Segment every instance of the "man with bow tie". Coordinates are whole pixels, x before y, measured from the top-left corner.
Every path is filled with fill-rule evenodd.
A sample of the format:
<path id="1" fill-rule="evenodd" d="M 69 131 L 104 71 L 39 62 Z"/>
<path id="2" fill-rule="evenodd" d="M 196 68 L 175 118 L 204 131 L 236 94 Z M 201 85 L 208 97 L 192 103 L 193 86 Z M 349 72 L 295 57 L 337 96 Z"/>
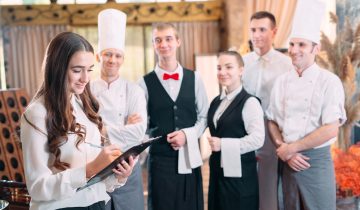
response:
<path id="1" fill-rule="evenodd" d="M 148 109 L 149 123 L 148 128 L 150 136 L 164 136 L 162 141 L 150 147 L 149 166 L 149 195 L 148 204 L 149 210 L 181 210 L 185 209 L 190 210 L 203 210 L 203 199 L 201 169 L 202 161 L 199 148 L 199 139 L 206 127 L 206 118 L 208 107 L 207 97 L 203 83 L 198 73 L 187 69 L 181 66 L 176 58 L 176 52 L 181 43 L 176 30 L 172 24 L 168 23 L 160 23 L 154 26 L 153 33 L 153 46 L 158 57 L 158 61 L 155 70 L 146 75 L 140 80 L 139 84 L 145 91 L 148 103 Z"/>

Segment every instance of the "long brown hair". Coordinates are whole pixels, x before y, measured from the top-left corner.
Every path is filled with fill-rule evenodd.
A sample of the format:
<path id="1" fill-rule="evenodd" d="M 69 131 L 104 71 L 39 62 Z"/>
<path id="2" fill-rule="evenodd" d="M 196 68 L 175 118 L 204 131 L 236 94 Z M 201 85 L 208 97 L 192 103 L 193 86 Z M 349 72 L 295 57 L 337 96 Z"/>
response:
<path id="1" fill-rule="evenodd" d="M 64 170 L 70 167 L 70 164 L 60 161 L 61 152 L 59 147 L 69 141 L 67 136 L 69 133 L 73 133 L 78 136 L 76 146 L 84 140 L 86 135 L 86 131 L 84 127 L 78 123 L 72 113 L 73 112 L 73 108 L 70 102 L 70 93 L 68 81 L 68 66 L 71 58 L 76 52 L 81 51 L 94 53 L 93 47 L 91 45 L 86 39 L 79 35 L 71 32 L 64 32 L 57 35 L 49 44 L 46 51 L 43 63 L 44 81 L 37 93 L 36 92 L 35 98 L 43 97 L 45 106 L 47 112 L 45 121 L 48 141 L 48 149 L 55 157 L 54 167 L 61 170 Z M 89 84 L 87 84 L 83 93 L 79 95 L 82 102 L 84 111 L 89 120 L 95 123 L 101 132 L 103 125 L 100 116 L 98 115 L 99 105 L 97 101 L 91 93 Z M 104 142 L 103 137 L 100 141 Z"/>

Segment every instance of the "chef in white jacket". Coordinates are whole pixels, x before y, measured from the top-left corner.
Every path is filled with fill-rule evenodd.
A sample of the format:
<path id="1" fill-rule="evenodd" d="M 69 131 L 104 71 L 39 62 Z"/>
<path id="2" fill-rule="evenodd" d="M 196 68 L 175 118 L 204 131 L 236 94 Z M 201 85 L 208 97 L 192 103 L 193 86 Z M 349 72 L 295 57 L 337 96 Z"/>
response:
<path id="1" fill-rule="evenodd" d="M 333 163 L 330 152 L 330 145 L 335 141 L 339 127 L 346 121 L 346 115 L 344 107 L 344 90 L 340 79 L 333 73 L 318 66 L 315 61 L 315 56 L 320 50 L 320 28 L 321 20 L 325 13 L 325 4 L 318 0 L 303 0 L 298 1 L 293 24 L 292 32 L 290 38 L 288 51 L 293 63 L 294 69 L 280 76 L 276 81 L 271 93 L 270 103 L 266 113 L 271 137 L 277 148 L 277 155 L 284 163 L 282 178 L 285 210 L 301 209 L 318 210 L 336 210 L 336 188 Z"/>
<path id="2" fill-rule="evenodd" d="M 98 100 L 100 104 L 100 108 L 99 113 L 103 120 L 106 130 L 106 134 L 112 143 L 119 145 L 122 151 L 125 151 L 131 147 L 140 144 L 144 137 L 146 129 L 147 123 L 146 101 L 144 92 L 137 84 L 121 79 L 119 70 L 124 61 L 125 43 L 126 14 L 116 9 L 107 9 L 100 12 L 98 16 L 98 32 L 99 38 L 97 59 L 100 65 L 101 73 L 101 77 L 91 83 L 91 91 Z M 111 193 L 111 202 L 107 202 L 106 209 L 137 210 L 144 210 L 144 203 L 141 168 L 139 162 L 134 167 L 133 174 L 129 177 L 127 184 L 122 189 L 118 189 Z"/>

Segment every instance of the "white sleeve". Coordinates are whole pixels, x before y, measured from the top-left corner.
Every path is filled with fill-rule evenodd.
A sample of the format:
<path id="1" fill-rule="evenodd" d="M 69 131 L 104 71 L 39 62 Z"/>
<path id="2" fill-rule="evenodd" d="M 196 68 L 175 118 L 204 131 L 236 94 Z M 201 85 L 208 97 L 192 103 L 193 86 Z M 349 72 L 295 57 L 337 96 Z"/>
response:
<path id="1" fill-rule="evenodd" d="M 145 97 L 144 92 L 138 85 L 133 84 L 129 85 L 127 93 L 127 99 L 126 104 L 127 102 L 129 107 L 127 115 L 135 114 L 135 113 L 140 115 L 142 120 L 141 122 L 133 124 L 121 126 L 106 126 L 107 131 L 110 139 L 121 140 L 126 141 L 126 145 L 125 150 L 126 150 L 133 146 L 140 144 L 143 139 L 144 139 L 145 133 L 147 126 L 147 105 Z"/>
<path id="2" fill-rule="evenodd" d="M 283 97 L 281 94 L 283 89 L 281 89 L 286 87 L 282 84 L 283 77 L 282 76 L 277 79 L 276 80 L 271 91 L 268 108 L 265 111 L 265 115 L 268 120 L 276 121 L 278 124 L 277 120 L 282 118 L 280 111 L 283 107 L 282 108 Z"/>
<path id="3" fill-rule="evenodd" d="M 339 120 L 341 126 L 346 120 L 346 112 L 344 107 L 345 99 L 344 90 L 342 84 L 340 80 L 337 76 L 335 76 L 330 78 L 333 79 L 328 84 L 328 86 L 325 92 L 324 101 L 322 108 L 321 118 L 322 124 L 323 125 L 327 124 L 332 123 L 337 120 Z"/>
<path id="4" fill-rule="evenodd" d="M 52 155 L 48 152 L 47 141 L 47 136 L 33 127 L 22 117 L 21 122 L 21 138 L 25 172 L 27 188 L 32 199 L 38 201 L 44 201 L 57 200 L 70 197 L 74 195 L 78 187 L 85 185 L 86 181 L 86 156 L 83 161 L 84 165 L 80 167 L 67 169 L 58 173 L 54 173 L 48 166 L 50 159 L 53 159 Z M 36 126 L 42 131 L 46 133 L 45 118 L 46 112 L 44 107 L 34 106 L 32 109 L 25 112 L 26 117 L 30 122 Z M 76 158 L 82 158 L 80 155 Z"/>
<path id="5" fill-rule="evenodd" d="M 143 90 L 145 95 L 146 101 L 148 101 L 148 96 L 149 98 L 148 93 L 147 87 L 143 76 L 137 83 Z"/>
<path id="6" fill-rule="evenodd" d="M 127 180 L 127 179 L 123 182 L 118 182 L 118 180 L 113 173 L 111 176 L 107 177 L 104 181 L 106 187 L 106 191 L 110 193 L 114 191 L 116 189 L 120 187 L 124 186 Z"/>
<path id="7" fill-rule="evenodd" d="M 185 133 L 187 142 L 184 147 L 180 148 L 179 153 L 179 160 L 178 169 L 179 173 L 188 173 L 191 168 L 195 168 L 200 166 L 203 164 L 201 156 L 199 143 L 199 139 L 205 130 L 207 126 L 208 99 L 204 84 L 201 79 L 199 74 L 195 71 L 195 99 L 197 116 L 197 120 L 194 126 L 182 129 Z"/>
<path id="8" fill-rule="evenodd" d="M 242 138 L 239 142 L 240 146 L 240 153 L 243 154 L 256 150 L 262 147 L 264 143 L 265 135 L 265 131 L 264 116 L 262 108 L 259 102 L 256 98 L 252 97 L 245 102 L 243 111 L 242 112 L 245 128 L 247 135 Z"/>
<path id="9" fill-rule="evenodd" d="M 183 129 L 185 133 L 189 130 L 191 129 L 193 130 L 192 134 L 195 134 L 197 139 L 202 135 L 205 130 L 207 126 L 207 114 L 209 106 L 208 99 L 204 84 L 200 77 L 200 76 L 196 71 L 195 74 L 195 97 L 197 116 L 197 120 L 194 126 L 192 127 L 187 128 Z"/>
<path id="10" fill-rule="evenodd" d="M 221 161 L 224 171 L 224 176 L 231 177 L 241 177 L 242 173 L 241 172 L 241 155 L 249 152 L 257 150 L 263 146 L 265 136 L 264 117 L 262 108 L 258 100 L 254 97 L 250 97 L 245 103 L 242 112 L 243 119 L 245 128 L 247 135 L 241 138 L 221 138 Z"/>

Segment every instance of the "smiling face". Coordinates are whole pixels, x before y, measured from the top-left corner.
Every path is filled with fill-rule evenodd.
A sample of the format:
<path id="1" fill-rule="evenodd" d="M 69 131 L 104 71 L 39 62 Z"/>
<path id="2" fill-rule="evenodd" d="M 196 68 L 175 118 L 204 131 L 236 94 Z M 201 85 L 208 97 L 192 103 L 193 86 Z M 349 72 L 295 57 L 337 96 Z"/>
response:
<path id="1" fill-rule="evenodd" d="M 293 65 L 295 66 L 298 72 L 301 72 L 307 68 L 315 62 L 315 57 L 318 52 L 320 47 L 314 43 L 308 40 L 300 38 L 291 38 L 290 41 L 288 51 L 290 56 L 292 60 Z"/>
<path id="2" fill-rule="evenodd" d="M 254 48 L 259 51 L 262 53 L 266 53 L 271 47 L 277 30 L 273 25 L 269 18 L 263 18 L 259 19 L 252 19 L 250 23 L 250 38 Z"/>
<path id="3" fill-rule="evenodd" d="M 86 85 L 88 84 L 90 76 L 90 72 L 93 70 L 94 64 L 94 55 L 92 52 L 78 51 L 71 58 L 67 69 L 68 75 L 68 79 L 69 89 L 71 93 L 79 94 L 83 93 L 84 90 Z"/>
<path id="4" fill-rule="evenodd" d="M 169 27 L 170 28 L 165 28 L 161 30 L 157 29 L 153 29 L 153 46 L 156 53 L 160 59 L 176 59 L 176 53 L 177 49 L 180 45 L 180 41 L 175 32 L 174 29 Z"/>
<path id="5" fill-rule="evenodd" d="M 101 53 L 97 55 L 97 59 L 100 65 L 102 77 L 116 79 L 119 75 L 119 70 L 122 65 L 124 61 L 124 56 L 122 51 L 118 49 L 110 48 L 111 49 L 106 49 L 101 52 Z"/>
<path id="6" fill-rule="evenodd" d="M 230 92 L 234 90 L 240 86 L 241 84 L 241 76 L 243 72 L 243 66 L 240 65 L 237 59 L 234 55 L 222 54 L 220 54 L 219 58 L 218 56 L 217 75 L 219 83 L 221 86 L 225 86 L 228 92 Z"/>

